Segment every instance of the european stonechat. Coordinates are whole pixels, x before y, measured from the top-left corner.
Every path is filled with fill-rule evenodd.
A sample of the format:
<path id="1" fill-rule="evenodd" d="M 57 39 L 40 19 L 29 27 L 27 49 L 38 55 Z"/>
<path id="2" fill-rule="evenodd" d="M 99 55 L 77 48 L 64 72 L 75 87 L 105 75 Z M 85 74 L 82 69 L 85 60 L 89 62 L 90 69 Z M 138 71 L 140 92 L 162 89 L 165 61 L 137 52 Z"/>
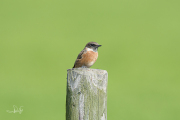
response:
<path id="1" fill-rule="evenodd" d="M 85 47 L 79 54 L 74 64 L 73 68 L 90 68 L 96 61 L 98 57 L 98 47 L 102 46 L 95 42 L 91 42 L 87 43 Z"/>

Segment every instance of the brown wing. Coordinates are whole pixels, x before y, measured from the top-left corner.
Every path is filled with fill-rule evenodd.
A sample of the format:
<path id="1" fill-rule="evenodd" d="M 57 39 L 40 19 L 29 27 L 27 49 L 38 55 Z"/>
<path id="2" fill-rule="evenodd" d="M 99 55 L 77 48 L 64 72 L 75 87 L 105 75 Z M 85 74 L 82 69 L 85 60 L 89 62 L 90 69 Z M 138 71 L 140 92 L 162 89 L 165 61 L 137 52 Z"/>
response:
<path id="1" fill-rule="evenodd" d="M 78 56 L 74 64 L 73 68 L 77 68 L 83 66 L 80 64 L 80 60 L 82 59 L 82 54 L 83 54 L 87 51 L 85 49 L 81 51 Z"/>

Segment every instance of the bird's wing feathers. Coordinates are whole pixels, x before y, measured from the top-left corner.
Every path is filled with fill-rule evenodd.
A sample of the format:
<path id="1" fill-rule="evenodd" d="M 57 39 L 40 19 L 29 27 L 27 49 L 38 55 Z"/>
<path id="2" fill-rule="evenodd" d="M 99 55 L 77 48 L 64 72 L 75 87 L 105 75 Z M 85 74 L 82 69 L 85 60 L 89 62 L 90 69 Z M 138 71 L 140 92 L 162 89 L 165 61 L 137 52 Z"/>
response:
<path id="1" fill-rule="evenodd" d="M 77 59 L 81 59 L 82 58 L 82 54 L 86 52 L 85 50 L 82 50 L 79 54 L 77 58 Z"/>
<path id="2" fill-rule="evenodd" d="M 80 63 L 78 62 L 82 59 L 82 55 L 87 51 L 85 49 L 81 51 L 78 56 L 74 64 L 73 68 L 79 67 Z M 75 67 L 75 65 L 76 65 L 76 66 Z"/>

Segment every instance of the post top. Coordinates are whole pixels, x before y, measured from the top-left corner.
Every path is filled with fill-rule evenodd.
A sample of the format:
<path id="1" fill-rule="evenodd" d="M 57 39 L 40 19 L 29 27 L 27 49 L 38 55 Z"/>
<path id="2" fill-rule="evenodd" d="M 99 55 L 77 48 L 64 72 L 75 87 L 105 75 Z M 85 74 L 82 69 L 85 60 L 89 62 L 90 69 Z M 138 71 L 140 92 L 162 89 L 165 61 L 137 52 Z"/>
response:
<path id="1" fill-rule="evenodd" d="M 74 68 L 72 69 L 68 69 L 67 72 L 67 81 L 69 81 L 73 84 L 70 84 L 71 88 L 71 89 L 75 90 L 81 82 L 82 81 L 87 81 L 87 82 L 90 86 L 90 87 L 94 89 L 97 88 L 102 90 L 106 93 L 107 89 L 106 91 L 107 86 L 108 74 L 106 70 L 95 69 L 85 68 Z"/>
<path id="2" fill-rule="evenodd" d="M 107 74 L 107 71 L 105 70 L 98 69 L 84 68 L 73 68 L 71 69 L 67 69 L 67 72 L 76 72 L 80 74 L 95 74 L 93 73 L 100 74 Z"/>
<path id="3" fill-rule="evenodd" d="M 108 72 L 105 70 L 97 69 L 87 68 L 74 68 L 70 69 L 67 69 L 67 71 L 94 71 L 101 72 L 99 71 Z"/>

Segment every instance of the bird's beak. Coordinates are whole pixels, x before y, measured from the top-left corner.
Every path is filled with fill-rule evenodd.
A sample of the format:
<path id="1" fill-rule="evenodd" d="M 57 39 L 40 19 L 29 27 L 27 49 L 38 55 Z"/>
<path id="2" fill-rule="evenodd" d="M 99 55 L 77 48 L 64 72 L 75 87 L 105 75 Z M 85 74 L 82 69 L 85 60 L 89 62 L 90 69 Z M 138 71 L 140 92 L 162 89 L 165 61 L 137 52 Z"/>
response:
<path id="1" fill-rule="evenodd" d="M 97 47 L 103 46 L 101 45 L 97 45 Z"/>

